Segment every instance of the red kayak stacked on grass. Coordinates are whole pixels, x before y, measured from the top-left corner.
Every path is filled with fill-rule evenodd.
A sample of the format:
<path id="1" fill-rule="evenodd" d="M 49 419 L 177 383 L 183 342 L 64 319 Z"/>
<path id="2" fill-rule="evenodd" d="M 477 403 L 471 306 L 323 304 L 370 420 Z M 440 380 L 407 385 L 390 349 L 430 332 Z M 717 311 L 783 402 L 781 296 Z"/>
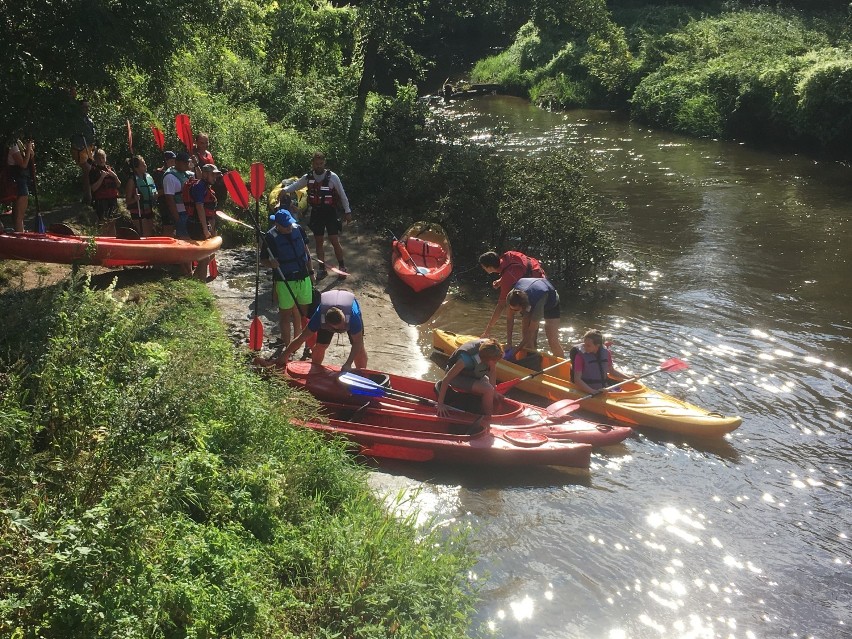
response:
<path id="1" fill-rule="evenodd" d="M 325 432 L 342 434 L 360 445 L 365 454 L 378 457 L 390 457 L 420 461 L 435 460 L 504 465 L 542 464 L 588 467 L 588 453 L 577 444 L 604 446 L 620 443 L 633 432 L 629 427 L 615 427 L 574 419 L 561 422 L 551 420 L 546 409 L 507 399 L 500 401 L 489 420 L 478 414 L 455 408 L 448 417 L 437 416 L 434 387 L 430 382 L 373 371 L 362 371 L 340 375 L 338 367 L 312 365 L 308 362 L 290 362 L 286 369 L 287 379 L 292 385 L 306 389 L 323 403 L 330 424 L 310 422 L 303 425 Z M 480 398 L 468 395 L 460 398 L 463 405 L 478 403 Z"/>
<path id="2" fill-rule="evenodd" d="M 438 285 L 449 277 L 453 267 L 452 252 L 449 240 L 443 228 L 438 224 L 421 221 L 415 223 L 405 232 L 400 240 L 394 239 L 392 248 L 393 252 L 393 268 L 398 277 L 408 286 L 416 292 Z"/>
<path id="3" fill-rule="evenodd" d="M 218 236 L 203 241 L 181 240 L 170 237 L 145 237 L 138 239 L 125 239 L 116 237 L 67 235 L 44 233 L 23 232 L 19 233 L 0 233 L 0 259 L 8 259 L 65 264 L 86 264 L 110 267 L 127 266 L 169 265 L 197 261 L 208 257 L 221 248 L 222 238 Z"/>

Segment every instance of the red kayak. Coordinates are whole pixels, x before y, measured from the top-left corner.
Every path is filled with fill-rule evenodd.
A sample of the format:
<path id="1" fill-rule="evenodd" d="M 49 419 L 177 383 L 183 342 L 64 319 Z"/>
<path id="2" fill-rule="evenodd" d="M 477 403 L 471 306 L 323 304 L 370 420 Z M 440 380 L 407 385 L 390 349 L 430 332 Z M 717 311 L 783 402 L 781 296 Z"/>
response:
<path id="1" fill-rule="evenodd" d="M 448 403 L 468 410 L 456 410 L 446 417 L 438 417 L 436 410 L 434 384 L 412 378 L 373 371 L 357 371 L 355 376 L 365 379 L 366 388 L 356 388 L 340 380 L 339 367 L 314 365 L 309 362 L 290 362 L 286 368 L 287 379 L 293 385 L 304 388 L 322 402 L 331 417 L 345 420 L 356 409 L 358 422 L 383 423 L 386 419 L 402 428 L 410 429 L 412 423 L 424 420 L 444 432 L 475 432 L 483 426 L 483 416 L 474 412 L 479 409 L 480 398 L 463 393 L 450 398 Z M 624 426 L 611 426 L 587 421 L 570 415 L 563 421 L 550 419 L 546 409 L 506 398 L 497 405 L 488 425 L 494 434 L 507 431 L 528 433 L 530 437 L 543 436 L 548 440 L 606 446 L 617 444 L 632 434 L 632 429 Z"/>
<path id="2" fill-rule="evenodd" d="M 0 233 L 0 259 L 10 259 L 64 264 L 86 264 L 110 267 L 178 264 L 201 260 L 215 253 L 221 246 L 222 238 L 218 236 L 203 241 L 181 240 L 170 237 L 146 237 L 139 239 L 127 239 L 99 236 L 60 235 L 48 233 Z"/>
<path id="3" fill-rule="evenodd" d="M 393 241 L 393 268 L 398 277 L 417 293 L 445 281 L 452 271 L 452 253 L 449 240 L 443 228 L 438 224 L 422 221 L 414 224 L 404 233 L 401 239 Z"/>

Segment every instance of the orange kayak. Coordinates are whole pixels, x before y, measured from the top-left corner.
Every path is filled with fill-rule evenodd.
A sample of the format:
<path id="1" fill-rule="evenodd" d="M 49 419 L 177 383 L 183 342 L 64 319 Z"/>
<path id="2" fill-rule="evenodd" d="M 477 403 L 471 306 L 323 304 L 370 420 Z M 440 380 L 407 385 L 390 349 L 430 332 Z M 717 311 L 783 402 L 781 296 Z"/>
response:
<path id="1" fill-rule="evenodd" d="M 445 281 L 452 271 L 452 252 L 449 240 L 443 228 L 435 223 L 421 221 L 415 223 L 405 232 L 400 240 L 393 240 L 393 268 L 398 277 L 417 293 Z"/>
<path id="2" fill-rule="evenodd" d="M 222 238 L 218 236 L 203 241 L 181 240 L 170 237 L 147 237 L 139 239 L 125 239 L 113 237 L 61 235 L 24 232 L 20 233 L 0 233 L 0 259 L 9 259 L 63 264 L 87 264 L 111 267 L 136 265 L 140 266 L 176 264 L 200 260 L 210 256 L 221 247 Z"/>

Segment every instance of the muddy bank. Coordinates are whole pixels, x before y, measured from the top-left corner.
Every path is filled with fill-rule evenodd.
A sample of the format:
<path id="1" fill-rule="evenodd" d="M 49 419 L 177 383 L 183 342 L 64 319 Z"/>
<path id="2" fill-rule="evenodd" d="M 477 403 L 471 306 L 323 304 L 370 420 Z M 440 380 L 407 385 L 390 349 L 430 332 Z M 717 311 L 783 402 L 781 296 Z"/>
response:
<path id="1" fill-rule="evenodd" d="M 365 343 L 370 368 L 421 377 L 432 365 L 418 343 L 418 325 L 428 321 L 447 295 L 445 286 L 417 297 L 396 279 L 390 268 L 390 242 L 384 237 L 347 228 L 342 243 L 349 278 L 341 279 L 331 275 L 317 284 L 319 290 L 342 289 L 352 291 L 361 305 L 365 328 Z M 229 334 L 236 345 L 247 347 L 250 326 L 255 308 L 255 247 L 246 246 L 217 253 L 220 277 L 208 285 L 215 296 Z M 272 298 L 271 271 L 261 268 L 257 310 L 264 326 L 264 356 L 272 355 L 280 338 L 277 307 Z M 344 362 L 349 352 L 349 343 L 345 334 L 334 337 L 326 354 L 325 363 L 340 365 Z M 332 265 L 336 265 L 332 251 L 327 246 L 326 255 Z"/>

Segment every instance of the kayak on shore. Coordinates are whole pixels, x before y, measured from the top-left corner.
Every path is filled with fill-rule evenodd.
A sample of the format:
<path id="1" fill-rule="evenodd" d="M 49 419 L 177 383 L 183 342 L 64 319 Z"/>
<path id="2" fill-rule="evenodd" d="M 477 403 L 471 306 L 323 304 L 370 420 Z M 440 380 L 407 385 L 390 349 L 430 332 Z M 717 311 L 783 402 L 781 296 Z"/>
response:
<path id="1" fill-rule="evenodd" d="M 393 270 L 402 281 L 416 292 L 435 286 L 446 280 L 452 271 L 453 263 L 451 246 L 445 230 L 439 224 L 423 221 L 418 221 L 408 228 L 399 240 L 394 239 L 392 246 L 393 256 Z"/>
<path id="2" fill-rule="evenodd" d="M 633 427 L 646 427 L 694 437 L 721 437 L 739 427 L 743 420 L 737 416 L 727 416 L 704 409 L 650 388 L 639 382 L 631 382 L 621 387 L 620 391 L 586 399 L 580 403 L 580 408 Z M 570 363 L 566 360 L 542 352 L 541 367 L 546 368 L 564 361 L 564 366 L 558 366 L 553 370 L 517 384 L 518 389 L 538 396 L 549 402 L 585 397 L 585 392 L 577 388 L 570 380 Z M 461 335 L 436 328 L 433 332 L 433 348 L 449 357 L 460 345 L 477 338 L 472 335 Z M 522 377 L 534 371 L 504 359 L 497 364 L 497 381 L 506 381 Z"/>
<path id="3" fill-rule="evenodd" d="M 170 237 L 145 237 L 138 239 L 127 239 L 103 236 L 85 236 L 24 232 L 20 233 L 0 233 L 0 259 L 7 259 L 64 264 L 84 264 L 110 267 L 127 266 L 169 265 L 201 260 L 215 253 L 221 247 L 222 239 L 219 235 L 203 241 L 183 240 Z"/>

